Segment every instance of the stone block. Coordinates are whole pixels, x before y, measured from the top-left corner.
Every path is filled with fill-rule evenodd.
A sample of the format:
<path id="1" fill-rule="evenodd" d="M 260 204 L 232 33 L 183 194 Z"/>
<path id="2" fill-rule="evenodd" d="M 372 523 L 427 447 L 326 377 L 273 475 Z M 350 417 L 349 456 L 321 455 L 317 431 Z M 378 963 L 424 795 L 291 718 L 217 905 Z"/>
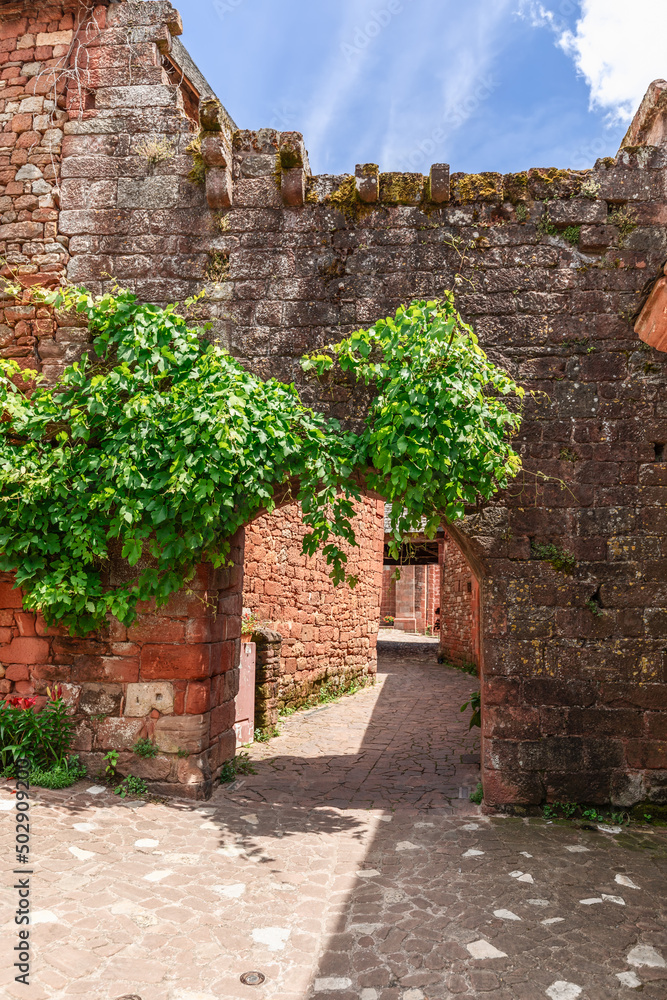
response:
<path id="1" fill-rule="evenodd" d="M 428 191 L 430 200 L 438 205 L 449 201 L 450 197 L 450 169 L 449 164 L 435 164 L 430 168 Z"/>
<path id="2" fill-rule="evenodd" d="M 96 750 L 131 750 L 139 738 L 146 721 L 142 719 L 113 718 L 109 717 L 99 722 L 95 728 L 94 745 Z"/>
<path id="3" fill-rule="evenodd" d="M 176 778 L 180 784 L 185 785 L 199 784 L 203 782 L 211 779 L 212 775 L 211 765 L 207 755 L 199 755 L 176 761 Z"/>
<path id="4" fill-rule="evenodd" d="M 81 687 L 81 693 L 79 701 L 79 711 L 85 715 L 90 716 L 97 715 L 116 716 L 120 715 L 120 708 L 122 700 L 123 690 L 121 685 L 85 683 Z"/>
<path id="5" fill-rule="evenodd" d="M 289 207 L 298 207 L 303 206 L 305 198 L 305 173 L 302 167 L 295 167 L 288 170 L 283 170 L 281 174 L 281 195 L 284 204 Z"/>
<path id="6" fill-rule="evenodd" d="M 148 781 L 168 780 L 173 777 L 176 765 L 172 758 L 159 755 L 153 758 L 143 758 L 134 753 L 122 753 L 119 758 L 117 766 L 118 772 L 124 776 L 130 774 Z"/>
<path id="7" fill-rule="evenodd" d="M 105 683 L 132 683 L 139 680 L 139 659 L 135 657 L 116 657 L 101 655 L 78 655 L 73 657 L 72 672 L 73 679 L 80 682 L 87 681 Z"/>
<path id="8" fill-rule="evenodd" d="M 166 209 L 176 207 L 179 199 L 179 189 L 180 179 L 176 176 L 153 175 L 140 179 L 119 177 L 117 203 L 119 208 L 138 209 Z"/>
<path id="9" fill-rule="evenodd" d="M 207 167 L 214 167 L 225 168 L 229 166 L 231 162 L 231 149 L 228 144 L 226 137 L 223 133 L 219 132 L 211 134 L 207 134 L 202 137 L 201 144 L 201 154 Z"/>
<path id="10" fill-rule="evenodd" d="M 191 645 L 147 644 L 141 650 L 141 680 L 201 679 L 209 676 L 211 667 L 211 646 L 207 644 Z"/>
<path id="11" fill-rule="evenodd" d="M 222 733 L 212 747 L 209 756 L 210 765 L 214 772 L 217 772 L 223 763 L 234 758 L 236 751 L 236 735 L 233 728 Z"/>
<path id="12" fill-rule="evenodd" d="M 50 654 L 50 644 L 47 639 L 35 637 L 16 637 L 8 644 L 0 647 L 0 662 L 11 664 L 35 664 L 47 662 Z"/>
<path id="13" fill-rule="evenodd" d="M 144 86 L 137 86 L 111 87 L 98 89 L 96 93 L 96 106 L 100 109 L 117 109 L 175 107 L 182 107 L 182 99 L 179 89 L 172 85 Z"/>
<path id="14" fill-rule="evenodd" d="M 13 583 L 5 582 L 0 582 L 0 608 L 22 608 L 22 595 L 20 589 L 14 587 Z"/>
<path id="15" fill-rule="evenodd" d="M 69 45 L 73 37 L 73 30 L 66 31 L 44 32 L 36 34 L 36 47 L 52 47 L 58 45 Z"/>
<path id="16" fill-rule="evenodd" d="M 582 198 L 567 199 L 550 201 L 548 207 L 549 217 L 553 223 L 562 225 L 605 224 L 607 220 L 607 201 Z"/>
<path id="17" fill-rule="evenodd" d="M 171 714 L 174 709 L 174 689 L 171 683 L 163 681 L 148 683 L 136 683 L 127 685 L 124 715 L 128 717 L 145 717 L 154 709 L 165 715 Z"/>
<path id="18" fill-rule="evenodd" d="M 207 712 L 211 706 L 211 682 L 207 681 L 193 682 L 188 683 L 185 705 L 185 712 L 188 714 L 201 714 Z"/>
<path id="19" fill-rule="evenodd" d="M 144 643 L 148 642 L 177 643 L 184 642 L 186 622 L 164 617 L 159 614 L 153 614 L 139 615 L 135 621 L 128 627 L 127 635 L 128 641 Z"/>
<path id="20" fill-rule="evenodd" d="M 169 753 L 177 753 L 180 749 L 191 753 L 200 753 L 208 748 L 209 738 L 209 715 L 184 715 L 182 716 L 171 716 L 158 719 L 155 725 L 154 739 L 161 751 Z"/>
<path id="21" fill-rule="evenodd" d="M 206 182 L 206 193 L 208 205 L 212 210 L 219 210 L 228 208 L 232 205 L 233 195 L 233 189 L 231 172 L 228 167 L 214 166 L 207 171 Z"/>
<path id="22" fill-rule="evenodd" d="M 379 195 L 379 169 L 378 164 L 360 164 L 355 167 L 355 184 L 357 195 L 362 202 L 369 204 L 377 202 Z"/>
<path id="23" fill-rule="evenodd" d="M 246 155 L 240 162 L 239 167 L 241 176 L 245 178 L 274 177 L 279 166 L 279 162 L 275 154 L 268 154 Z"/>

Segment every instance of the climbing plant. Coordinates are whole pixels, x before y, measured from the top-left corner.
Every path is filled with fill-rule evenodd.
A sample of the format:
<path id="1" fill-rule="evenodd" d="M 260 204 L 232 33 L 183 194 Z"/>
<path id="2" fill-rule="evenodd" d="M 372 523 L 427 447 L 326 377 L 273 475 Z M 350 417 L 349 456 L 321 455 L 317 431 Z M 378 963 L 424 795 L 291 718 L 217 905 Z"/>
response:
<path id="1" fill-rule="evenodd" d="M 91 355 L 68 367 L 54 387 L 5 359 L 0 365 L 0 570 L 15 570 L 27 610 L 41 610 L 48 623 L 59 622 L 76 634 L 102 627 L 110 613 L 127 625 L 135 618 L 137 602 L 153 598 L 159 606 L 194 575 L 196 565 L 205 559 L 220 567 L 229 561 L 231 535 L 249 520 L 286 499 L 300 501 L 307 530 L 303 551 L 323 550 L 334 582 L 357 582 L 346 571 L 345 545 L 354 544 L 354 503 L 366 486 L 393 502 L 394 540 L 426 519 L 432 533 L 441 517 L 460 518 L 466 504 L 495 493 L 520 466 L 509 439 L 521 419 L 504 397 L 521 400 L 522 390 L 484 356 L 471 329 L 460 321 L 449 296 L 440 302 L 417 303 L 303 362 L 304 368 L 322 376 L 336 364 L 375 388 L 365 430 L 359 435 L 303 405 L 293 386 L 257 379 L 170 306 L 161 308 L 139 302 L 131 292 L 119 290 L 96 299 L 84 290 L 68 288 L 41 295 L 48 305 L 85 314 L 93 337 Z M 118 577 L 109 574 L 119 558 L 130 568 Z M 38 380 L 28 392 L 27 379 Z"/>
<path id="2" fill-rule="evenodd" d="M 511 446 L 511 437 L 520 425 L 520 404 L 525 391 L 485 356 L 470 325 L 464 323 L 456 310 L 452 294 L 441 300 L 401 307 L 393 318 L 385 319 L 303 360 L 303 367 L 322 376 L 336 365 L 375 389 L 364 429 L 354 442 L 354 466 L 363 472 L 365 485 L 391 502 L 392 555 L 397 558 L 406 533 L 422 529 L 432 538 L 443 517 L 451 521 L 463 517 L 466 507 L 481 498 L 488 499 L 518 473 L 521 461 Z"/>

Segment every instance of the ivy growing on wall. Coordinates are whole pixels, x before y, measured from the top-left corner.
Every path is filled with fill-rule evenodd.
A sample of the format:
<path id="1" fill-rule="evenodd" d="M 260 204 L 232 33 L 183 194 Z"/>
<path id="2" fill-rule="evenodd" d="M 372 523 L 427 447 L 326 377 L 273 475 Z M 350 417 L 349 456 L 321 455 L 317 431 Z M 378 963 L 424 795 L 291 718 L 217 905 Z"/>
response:
<path id="1" fill-rule="evenodd" d="M 359 435 L 303 405 L 294 387 L 257 378 L 185 321 L 174 305 L 163 309 L 142 303 L 124 290 L 95 299 L 84 290 L 64 289 L 41 297 L 55 307 L 85 314 L 93 337 L 93 353 L 67 368 L 55 387 L 39 384 L 30 394 L 17 363 L 0 359 L 0 570 L 15 570 L 27 607 L 79 634 L 101 627 L 111 614 L 127 625 L 135 618 L 137 602 L 153 598 L 159 607 L 191 577 L 202 560 L 225 566 L 234 532 L 260 513 L 288 500 L 300 501 L 307 530 L 304 552 L 323 551 L 335 582 L 357 582 L 346 573 L 345 545 L 354 544 L 354 501 L 368 488 L 391 500 L 395 544 L 425 519 L 432 534 L 443 516 L 454 520 L 478 497 L 490 498 L 520 467 L 509 438 L 519 425 L 520 387 L 486 358 L 470 328 L 461 322 L 450 295 L 440 302 L 416 303 L 304 361 L 304 368 L 322 376 L 336 364 L 375 389 L 365 428 Z M 130 568 L 118 577 L 109 574 L 120 558 Z"/>

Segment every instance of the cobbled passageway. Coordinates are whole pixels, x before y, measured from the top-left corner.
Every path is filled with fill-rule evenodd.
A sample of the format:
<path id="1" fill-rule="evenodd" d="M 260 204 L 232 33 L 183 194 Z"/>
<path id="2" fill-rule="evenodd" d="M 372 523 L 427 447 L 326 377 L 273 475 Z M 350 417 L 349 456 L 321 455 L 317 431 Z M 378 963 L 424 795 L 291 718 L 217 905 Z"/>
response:
<path id="1" fill-rule="evenodd" d="M 218 789 L 209 803 L 126 803 L 89 780 L 63 792 L 33 790 L 33 987 L 13 983 L 14 907 L 11 890 L 3 894 L 0 992 L 30 1000 L 72 996 L 103 1000 L 134 993 L 144 1000 L 229 1000 L 256 998 L 287 1000 L 427 1000 L 487 996 L 496 1000 L 601 1000 L 635 995 L 658 1000 L 667 998 L 667 830 L 589 830 L 539 819 L 487 818 L 466 797 L 478 782 L 478 736 L 467 732 L 467 716 L 458 710 L 476 684 L 471 677 L 404 651 L 381 662 L 379 684 L 342 701 L 288 718 L 278 738 L 250 749 L 256 772 Z M 3 855 L 10 860 L 13 831 L 11 794 L 1 789 Z M 261 986 L 242 985 L 240 975 L 257 970 L 267 978 Z"/>

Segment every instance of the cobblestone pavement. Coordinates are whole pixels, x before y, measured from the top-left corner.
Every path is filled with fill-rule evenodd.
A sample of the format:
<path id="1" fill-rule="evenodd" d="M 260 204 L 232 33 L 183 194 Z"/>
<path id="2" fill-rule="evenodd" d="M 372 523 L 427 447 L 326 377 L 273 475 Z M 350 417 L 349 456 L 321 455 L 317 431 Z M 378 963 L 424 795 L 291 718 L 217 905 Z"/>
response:
<path id="1" fill-rule="evenodd" d="M 34 789 L 32 807 L 33 986 L 13 983 L 14 891 L 6 887 L 1 901 L 2 949 L 0 995 L 31 1000 L 65 997 L 106 1000 L 133 993 L 145 1000 L 415 1000 L 489 996 L 495 1000 L 622 1000 L 638 991 L 651 1000 L 667 998 L 667 831 L 606 832 L 532 820 L 487 818 L 462 795 L 477 783 L 476 742 L 458 709 L 474 685 L 468 676 L 404 654 L 384 661 L 379 685 L 337 703 L 289 718 L 279 738 L 250 750 L 257 772 L 217 791 L 210 803 L 124 803 L 89 780 L 61 793 Z M 12 865 L 12 798 L 5 787 L 0 792 L 3 857 Z M 265 974 L 263 986 L 243 986 L 239 977 L 250 970 Z"/>
<path id="2" fill-rule="evenodd" d="M 401 630 L 392 628 L 380 628 L 378 632 L 378 642 L 388 642 L 411 643 L 418 642 L 421 644 L 438 645 L 439 641 L 439 635 L 426 636 L 425 634 L 405 632 Z"/>

